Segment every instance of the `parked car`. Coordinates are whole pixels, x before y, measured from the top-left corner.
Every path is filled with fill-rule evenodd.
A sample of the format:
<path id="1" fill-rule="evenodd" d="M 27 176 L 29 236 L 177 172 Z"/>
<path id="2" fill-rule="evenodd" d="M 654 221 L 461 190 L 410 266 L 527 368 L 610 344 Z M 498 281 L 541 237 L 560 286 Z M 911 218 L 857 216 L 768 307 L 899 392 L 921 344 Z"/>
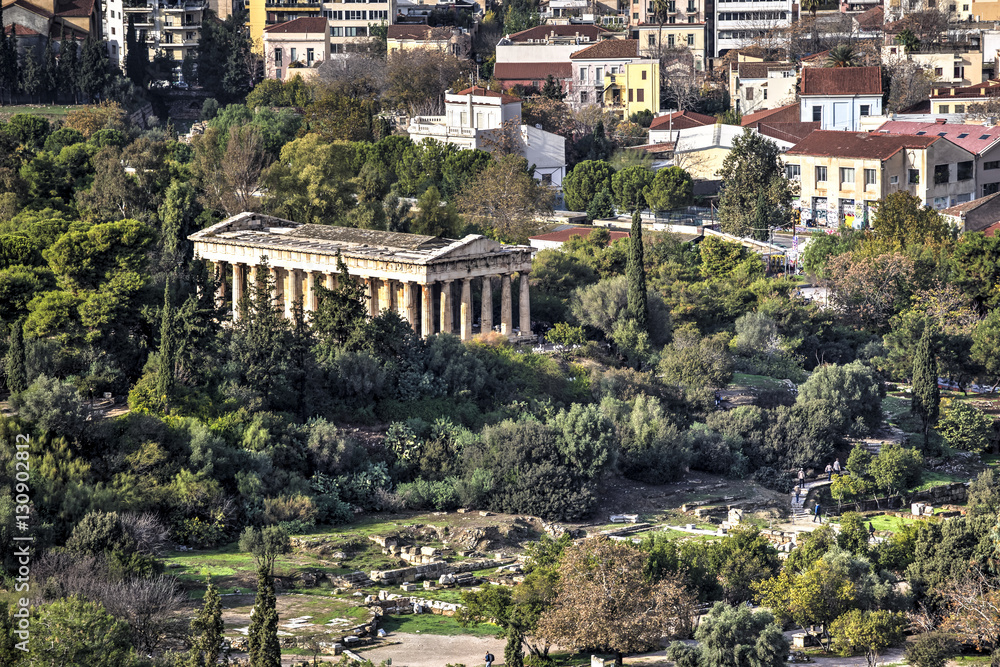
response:
<path id="1" fill-rule="evenodd" d="M 186 90 L 189 88 L 189 84 L 183 81 L 178 81 L 173 84 L 173 87 L 182 90 Z"/>

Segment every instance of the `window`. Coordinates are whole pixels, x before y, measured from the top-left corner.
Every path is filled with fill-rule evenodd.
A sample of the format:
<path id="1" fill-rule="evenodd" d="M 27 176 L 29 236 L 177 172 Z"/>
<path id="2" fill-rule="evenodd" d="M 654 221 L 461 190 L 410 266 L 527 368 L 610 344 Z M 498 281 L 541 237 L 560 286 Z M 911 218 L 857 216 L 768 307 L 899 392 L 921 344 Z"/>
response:
<path id="1" fill-rule="evenodd" d="M 689 46 L 693 46 L 695 42 L 695 38 L 694 34 L 687 34 L 687 45 Z"/>
<path id="2" fill-rule="evenodd" d="M 763 90 L 763 99 L 766 100 L 768 99 L 768 91 L 765 87 Z"/>
<path id="3" fill-rule="evenodd" d="M 297 50 L 295 47 L 291 47 L 293 48 L 290 48 L 290 63 L 292 63 L 296 62 L 297 58 Z"/>
<path id="4" fill-rule="evenodd" d="M 957 180 L 960 181 L 968 180 L 973 178 L 973 161 L 963 161 L 957 163 Z"/>
<path id="5" fill-rule="evenodd" d="M 993 170 L 1000 169 L 1000 161 L 985 161 L 983 165 L 984 170 Z"/>
<path id="6" fill-rule="evenodd" d="M 749 101 L 753 99 L 754 95 L 754 88 L 752 87 L 749 87 L 745 88 L 745 99 Z"/>
<path id="7" fill-rule="evenodd" d="M 647 80 L 647 72 L 646 70 L 642 70 L 641 75 L 641 79 L 643 80 Z"/>
<path id="8" fill-rule="evenodd" d="M 274 66 L 279 67 L 283 65 L 282 60 L 283 52 L 283 48 L 275 48 L 274 53 Z"/>
<path id="9" fill-rule="evenodd" d="M 870 105 L 860 105 L 860 116 L 864 117 L 869 116 L 871 115 L 870 110 Z"/>
<path id="10" fill-rule="evenodd" d="M 812 106 L 812 122 L 822 122 L 822 106 Z"/>
<path id="11" fill-rule="evenodd" d="M 633 18 L 634 20 L 638 20 L 639 16 L 638 12 L 634 12 L 633 14 Z"/>
<path id="12" fill-rule="evenodd" d="M 628 99 L 629 103 L 631 103 L 635 100 L 633 99 L 634 95 L 634 89 L 629 88 L 631 89 L 628 89 Z"/>
<path id="13" fill-rule="evenodd" d="M 672 13 L 676 11 L 676 4 L 675 0 L 669 0 L 667 4 L 667 9 L 668 13 Z"/>
<path id="14" fill-rule="evenodd" d="M 966 107 L 964 104 L 961 105 L 957 104 L 955 106 L 955 113 L 965 113 Z"/>
<path id="15" fill-rule="evenodd" d="M 675 44 L 675 37 L 673 34 L 669 34 L 667 38 L 668 47 L 673 47 Z"/>
<path id="16" fill-rule="evenodd" d="M 950 174 L 949 164 L 941 164 L 939 165 L 935 165 L 934 170 L 934 184 L 944 184 L 949 182 Z"/>
<path id="17" fill-rule="evenodd" d="M 687 21 L 689 24 L 693 24 L 697 22 L 695 16 L 691 15 L 687 16 Z"/>
<path id="18" fill-rule="evenodd" d="M 983 185 L 982 196 L 987 196 L 995 193 L 1000 191 L 1000 183 L 989 183 Z"/>
<path id="19" fill-rule="evenodd" d="M 960 139 L 963 139 L 969 136 L 968 133 L 962 133 L 958 135 L 959 140 Z"/>
<path id="20" fill-rule="evenodd" d="M 669 15 L 668 22 L 670 24 L 675 24 L 676 22 L 676 17 L 675 15 L 671 15 L 670 17 Z"/>
<path id="21" fill-rule="evenodd" d="M 939 106 L 939 113 L 949 113 L 950 111 L 950 106 L 945 104 L 943 104 Z"/>
<path id="22" fill-rule="evenodd" d="M 920 184 L 920 173 L 918 169 L 908 169 L 908 184 Z"/>
<path id="23" fill-rule="evenodd" d="M 310 66 L 313 64 L 314 58 L 314 49 L 312 48 L 307 48 L 307 65 Z"/>
<path id="24" fill-rule="evenodd" d="M 891 176 L 890 179 L 890 184 L 893 185 L 897 185 L 898 183 L 899 177 L 897 176 Z"/>
<path id="25" fill-rule="evenodd" d="M 282 77 L 282 71 L 281 69 L 277 69 L 275 70 L 276 74 L 276 78 L 280 80 Z"/>
<path id="26" fill-rule="evenodd" d="M 114 35 L 116 34 L 115 29 L 113 26 L 111 29 L 111 34 Z"/>
<path id="27" fill-rule="evenodd" d="M 656 45 L 656 39 L 655 35 L 650 34 L 649 36 L 648 34 L 648 46 L 652 46 L 651 47 Z"/>
<path id="28" fill-rule="evenodd" d="M 785 167 L 786 177 L 790 180 L 801 180 L 801 166 L 793 164 L 786 164 Z"/>
<path id="29" fill-rule="evenodd" d="M 954 79 L 964 79 L 964 66 L 954 66 Z"/>
<path id="30" fill-rule="evenodd" d="M 855 168 L 847 168 L 841 167 L 839 171 L 841 189 L 844 189 L 846 186 L 853 185 L 855 181 Z"/>
<path id="31" fill-rule="evenodd" d="M 541 177 L 541 183 L 544 185 L 551 185 L 552 181 L 552 179 L 551 174 L 542 174 Z"/>
<path id="32" fill-rule="evenodd" d="M 344 33 L 343 32 L 343 27 L 330 27 L 330 37 L 342 37 Z"/>
<path id="33" fill-rule="evenodd" d="M 644 102 L 644 89 L 640 88 L 636 90 L 636 101 L 639 102 Z"/>
<path id="34" fill-rule="evenodd" d="M 599 83 L 603 82 L 603 69 L 602 67 L 598 67 L 596 68 L 595 69 L 595 80 Z"/>
<path id="35" fill-rule="evenodd" d="M 979 139 L 982 140 L 986 140 L 990 138 L 990 135 L 986 134 L 982 135 L 981 135 Z"/>
<path id="36" fill-rule="evenodd" d="M 815 182 L 825 182 L 827 179 L 827 166 L 816 166 L 815 169 Z"/>
<path id="37" fill-rule="evenodd" d="M 581 91 L 580 94 L 580 100 L 581 104 L 587 104 L 588 102 L 588 92 L 586 91 Z"/>
<path id="38" fill-rule="evenodd" d="M 582 67 L 581 67 L 579 71 L 579 80 L 582 82 L 586 82 L 587 78 L 587 69 Z"/>
<path id="39" fill-rule="evenodd" d="M 934 73 L 936 77 L 940 77 L 939 78 L 943 76 L 943 69 L 939 67 L 934 69 Z"/>
<path id="40" fill-rule="evenodd" d="M 693 1 L 689 1 L 687 6 L 687 10 L 685 10 L 689 13 L 697 11 L 696 10 L 696 6 L 694 2 Z"/>
<path id="41" fill-rule="evenodd" d="M 872 186 L 876 185 L 876 178 L 877 178 L 875 169 L 864 169 L 865 185 L 868 186 Z"/>

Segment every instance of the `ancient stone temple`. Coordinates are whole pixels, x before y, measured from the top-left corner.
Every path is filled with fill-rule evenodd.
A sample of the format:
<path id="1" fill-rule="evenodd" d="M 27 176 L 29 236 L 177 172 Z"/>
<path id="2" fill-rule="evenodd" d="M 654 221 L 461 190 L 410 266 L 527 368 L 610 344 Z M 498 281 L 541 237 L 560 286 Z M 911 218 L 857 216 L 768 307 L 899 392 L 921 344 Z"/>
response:
<path id="1" fill-rule="evenodd" d="M 531 269 L 531 247 L 505 245 L 479 235 L 469 235 L 460 240 L 392 232 L 299 223 L 253 213 L 242 213 L 191 235 L 195 256 L 215 264 L 221 302 L 231 299 L 234 319 L 239 317 L 239 303 L 266 257 L 274 286 L 274 303 L 291 317 L 294 302 L 301 299 L 305 311 L 310 312 L 317 308 L 316 285 L 334 288 L 338 277 L 337 256 L 341 256 L 350 274 L 365 286 L 372 317 L 392 309 L 424 337 L 443 332 L 458 333 L 464 341 L 472 338 L 475 320 L 473 290 L 481 290 L 481 332 L 490 331 L 494 325 L 494 291 L 499 282 L 500 315 L 498 324 L 501 334 L 515 336 L 512 285 L 516 273 L 519 293 L 518 325 L 525 334 L 530 334 L 529 274 Z"/>

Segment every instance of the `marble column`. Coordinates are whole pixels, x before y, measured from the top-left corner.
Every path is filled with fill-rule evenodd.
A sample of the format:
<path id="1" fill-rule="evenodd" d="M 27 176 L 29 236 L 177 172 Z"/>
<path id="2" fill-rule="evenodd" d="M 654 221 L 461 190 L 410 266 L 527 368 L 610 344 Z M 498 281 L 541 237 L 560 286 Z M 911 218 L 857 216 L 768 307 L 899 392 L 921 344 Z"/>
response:
<path id="1" fill-rule="evenodd" d="M 511 290 L 511 274 L 504 274 L 501 278 L 501 286 L 502 290 L 501 299 L 501 333 L 506 336 L 512 335 L 513 331 L 512 311 Z"/>
<path id="2" fill-rule="evenodd" d="M 224 307 L 226 298 L 226 262 L 220 262 L 215 262 L 215 277 L 217 282 L 216 299 L 216 307 L 220 308 Z"/>
<path id="3" fill-rule="evenodd" d="M 287 283 L 285 305 L 285 317 L 292 320 L 294 316 L 294 310 L 297 305 L 301 305 L 302 297 L 302 271 L 298 269 L 289 269 L 286 271 L 287 277 Z"/>
<path id="4" fill-rule="evenodd" d="M 421 319 L 422 337 L 427 338 L 434 334 L 433 299 L 433 294 L 434 284 L 421 284 L 422 294 L 422 302 Z"/>
<path id="5" fill-rule="evenodd" d="M 282 271 L 280 268 L 271 266 L 270 271 L 272 305 L 277 309 L 282 308 L 282 303 L 284 298 L 283 279 Z"/>
<path id="6" fill-rule="evenodd" d="M 445 280 L 440 282 L 440 319 L 441 317 L 440 330 L 441 333 L 454 333 L 452 294 L 452 280 Z"/>
<path id="7" fill-rule="evenodd" d="M 519 325 L 521 336 L 532 335 L 531 324 L 529 288 L 529 281 L 530 271 L 521 271 L 519 281 L 520 292 Z"/>
<path id="8" fill-rule="evenodd" d="M 418 325 L 418 306 L 416 293 L 418 285 L 415 283 L 407 282 L 403 284 L 403 302 L 405 309 L 405 318 L 415 332 L 419 334 Z"/>
<path id="9" fill-rule="evenodd" d="M 461 337 L 464 342 L 472 339 L 472 311 L 471 278 L 464 278 L 462 281 L 461 294 L 460 321 Z"/>
<path id="10" fill-rule="evenodd" d="M 482 279 L 481 329 L 480 330 L 482 335 L 492 331 L 493 323 L 492 276 L 484 276 Z"/>
<path id="11" fill-rule="evenodd" d="M 380 281 L 378 293 L 379 293 L 379 303 L 378 312 L 379 314 L 390 311 L 392 308 L 392 285 L 390 280 L 382 279 Z"/>
<path id="12" fill-rule="evenodd" d="M 318 307 L 318 300 L 316 291 L 317 281 L 322 279 L 322 274 L 314 271 L 308 271 L 306 274 L 306 290 L 304 304 L 304 308 L 306 312 L 315 312 Z"/>
<path id="13" fill-rule="evenodd" d="M 331 273 L 327 273 L 325 280 L 325 285 L 328 290 L 334 290 L 336 287 L 337 276 Z"/>
<path id="14" fill-rule="evenodd" d="M 244 293 L 245 289 L 245 276 L 246 266 L 241 264 L 233 263 L 232 298 L 232 308 L 234 321 L 238 321 L 240 312 L 240 304 L 245 297 Z"/>
<path id="15" fill-rule="evenodd" d="M 371 318 L 377 317 L 378 313 L 378 291 L 375 278 L 367 278 L 366 293 L 368 300 L 368 313 Z"/>

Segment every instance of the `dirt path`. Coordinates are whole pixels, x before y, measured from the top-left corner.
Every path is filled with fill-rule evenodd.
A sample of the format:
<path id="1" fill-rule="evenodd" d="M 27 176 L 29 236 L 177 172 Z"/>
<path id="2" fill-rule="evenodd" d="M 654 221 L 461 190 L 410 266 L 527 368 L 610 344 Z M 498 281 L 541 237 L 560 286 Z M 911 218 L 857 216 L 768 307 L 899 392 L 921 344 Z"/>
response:
<path id="1" fill-rule="evenodd" d="M 421 634 L 391 633 L 388 638 L 399 643 L 357 652 L 360 656 L 377 664 L 386 659 L 391 657 L 393 667 L 443 667 L 448 664 L 463 664 L 469 667 L 483 665 L 483 658 L 488 650 L 498 658 L 496 665 L 502 664 L 505 642 L 491 637 L 476 637 L 465 635 L 449 636 Z"/>

